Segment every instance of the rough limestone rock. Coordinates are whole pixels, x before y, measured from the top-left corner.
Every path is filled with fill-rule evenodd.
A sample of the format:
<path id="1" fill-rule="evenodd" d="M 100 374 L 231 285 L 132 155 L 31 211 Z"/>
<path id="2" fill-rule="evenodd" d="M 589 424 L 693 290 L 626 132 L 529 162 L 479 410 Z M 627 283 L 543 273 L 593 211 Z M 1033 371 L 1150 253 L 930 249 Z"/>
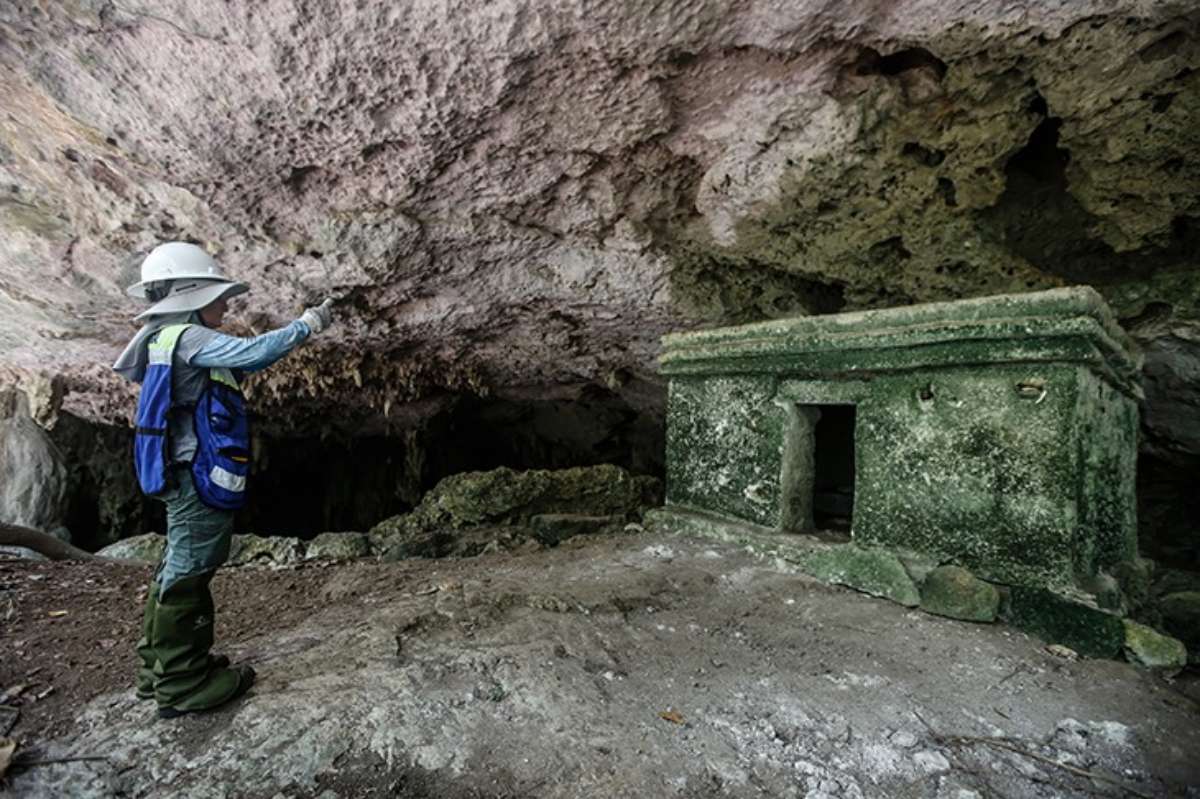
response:
<path id="1" fill-rule="evenodd" d="M 1162 634 L 1151 628 L 1133 621 L 1126 619 L 1124 652 L 1128 660 L 1148 668 L 1177 669 L 1185 667 L 1188 662 L 1188 653 L 1184 644 L 1177 639 Z"/>
<path id="2" fill-rule="evenodd" d="M 918 586 L 922 584 L 931 572 L 941 565 L 939 558 L 905 549 L 893 549 L 913 581 Z"/>
<path id="3" fill-rule="evenodd" d="M 454 475 L 443 480 L 424 496 L 413 512 L 388 519 L 375 526 L 369 533 L 374 548 L 380 551 L 391 550 L 394 556 L 407 557 L 420 556 L 435 557 L 447 554 L 458 536 L 452 532 L 475 527 L 508 527 L 528 524 L 532 517 L 567 513 L 583 516 L 617 517 L 616 522 L 635 515 L 661 502 L 661 482 L 653 477 L 633 475 L 618 466 L 601 465 L 560 470 L 517 471 L 507 468 Z"/>
<path id="4" fill-rule="evenodd" d="M 322 559 L 345 560 L 365 557 L 371 554 L 371 546 L 367 535 L 363 533 L 351 532 L 328 532 L 317 536 L 305 544 L 304 559 Z"/>
<path id="5" fill-rule="evenodd" d="M 1099 607 L 1119 613 L 1123 615 L 1127 604 L 1120 582 L 1114 575 L 1103 572 L 1098 573 L 1080 581 L 1079 586 L 1082 590 L 1091 595 Z"/>
<path id="6" fill-rule="evenodd" d="M 282 324 L 324 294 L 336 297 L 339 326 L 250 382 L 255 405 L 289 431 L 412 429 L 460 398 L 603 397 L 648 430 L 661 421 L 665 391 L 655 373 L 659 336 L 670 330 L 1088 283 L 1097 286 L 1146 350 L 1145 454 L 1169 460 L 1168 476 L 1200 469 L 1200 270 L 1195 269 L 1200 220 L 1200 17 L 1182 0 L 1022 0 L 1006 3 L 873 2 L 684 0 L 656 3 L 505 0 L 408 7 L 387 3 L 167 0 L 155 3 L 0 3 L 0 305 L 0 382 L 59 386 L 63 411 L 127 427 L 134 389 L 108 371 L 141 305 L 123 296 L 145 252 L 169 238 L 200 241 L 255 290 L 230 313 L 230 331 L 245 334 Z M 1196 548 L 1181 519 L 1160 528 L 1185 555 Z M 1172 482 L 1159 505 L 1177 508 L 1190 486 Z"/>
<path id="7" fill-rule="evenodd" d="M 64 518 L 67 487 L 67 473 L 61 454 L 47 435 L 30 416 L 29 405 L 23 392 L 11 390 L 0 391 L 0 521 L 48 532 L 61 527 Z"/>
<path id="8" fill-rule="evenodd" d="M 460 530 L 407 530 L 392 534 L 384 538 L 376 538 L 372 550 L 378 552 L 382 560 L 392 562 L 409 558 L 469 558 L 492 552 L 520 552 L 535 551 L 542 548 L 542 541 L 530 526 L 486 525 Z"/>
<path id="9" fill-rule="evenodd" d="M 293 564 L 305 559 L 350 559 L 370 555 L 370 545 L 364 533 L 325 533 L 306 543 L 291 537 L 244 535 L 233 535 L 227 566 L 237 566 L 251 564 L 262 564 L 280 566 Z M 149 533 L 124 539 L 101 549 L 97 554 L 107 557 L 158 563 L 166 546 L 166 537 L 160 534 Z"/>
<path id="10" fill-rule="evenodd" d="M 873 2 L 760 4 L 683 0 L 654 5 L 501 0 L 481 15 L 473 2 L 405 9 L 377 0 L 353 4 L 174 0 L 153 5 L 89 3 L 4 4 L 0 9 L 0 87 L 8 101 L 0 135 L 0 281 L 0 353 L 13 372 L 63 374 L 68 410 L 124 422 L 129 390 L 103 368 L 129 333 L 134 303 L 122 297 L 140 256 L 164 238 L 199 240 L 256 287 L 255 301 L 234 311 L 234 328 L 260 330 L 283 321 L 324 292 L 340 298 L 341 328 L 256 382 L 258 398 L 299 414 L 305 403 L 339 408 L 350 423 L 422 397 L 592 383 L 632 396 L 649 378 L 660 333 L 682 326 L 977 295 L 1079 282 L 1096 283 L 1128 320 L 1165 319 L 1177 329 L 1197 321 L 1200 287 L 1193 259 L 1200 209 L 1197 110 L 1200 105 L 1200 24 L 1190 3 L 1154 0 L 949 4 L 907 0 L 885 13 Z M 1195 401 L 1198 384 L 1189 379 L 1150 412 L 1166 419 Z"/>
<path id="11" fill-rule="evenodd" d="M 76 534 L 77 544 L 89 548 L 99 548 L 131 535 L 162 528 L 161 503 L 146 497 L 141 493 L 132 461 L 132 431 L 122 426 L 89 424 L 70 414 L 61 414 L 49 434 L 65 457 L 68 473 L 68 492 L 71 508 L 85 509 L 85 521 Z M 130 413 L 134 406 L 132 399 L 129 406 Z"/>
<path id="12" fill-rule="evenodd" d="M 977 578 L 969 571 L 960 567 L 949 565 L 938 568 L 929 573 L 921 587 L 921 609 L 934 614 L 967 621 L 990 622 L 995 620 L 999 607 L 999 593 L 993 585 Z"/>
<path id="13" fill-rule="evenodd" d="M 141 535 L 130 537 L 105 547 L 98 551 L 98 555 L 111 558 L 144 561 L 150 563 L 158 563 L 161 559 L 166 547 L 166 536 L 158 533 L 147 533 Z"/>
<path id="14" fill-rule="evenodd" d="M 235 566 L 254 564 L 274 566 L 284 566 L 296 563 L 304 558 L 304 544 L 298 538 L 281 536 L 233 535 L 228 564 Z"/>

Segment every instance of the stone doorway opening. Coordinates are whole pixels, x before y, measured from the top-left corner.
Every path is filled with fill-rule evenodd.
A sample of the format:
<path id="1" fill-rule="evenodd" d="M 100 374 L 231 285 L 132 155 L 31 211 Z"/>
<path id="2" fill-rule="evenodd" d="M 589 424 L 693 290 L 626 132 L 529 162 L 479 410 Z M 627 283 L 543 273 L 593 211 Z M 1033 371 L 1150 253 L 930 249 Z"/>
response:
<path id="1" fill-rule="evenodd" d="M 809 533 L 818 530 L 850 534 L 852 524 L 855 481 L 855 442 L 856 406 L 852 404 L 789 404 L 784 461 L 781 478 L 783 506 L 781 510 L 781 528 L 786 532 Z"/>
<path id="2" fill-rule="evenodd" d="M 852 405 L 817 405 L 820 415 L 816 425 L 814 440 L 813 505 L 814 524 L 817 529 L 850 533 L 853 514 L 855 478 L 855 436 L 856 408 Z"/>

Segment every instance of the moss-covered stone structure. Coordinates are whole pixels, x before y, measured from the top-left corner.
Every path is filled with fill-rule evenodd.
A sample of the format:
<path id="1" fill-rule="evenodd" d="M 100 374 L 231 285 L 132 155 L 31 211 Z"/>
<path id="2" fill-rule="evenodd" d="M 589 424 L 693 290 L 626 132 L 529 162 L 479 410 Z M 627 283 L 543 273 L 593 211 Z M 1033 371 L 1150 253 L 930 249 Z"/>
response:
<path id="1" fill-rule="evenodd" d="M 692 522 L 705 516 L 755 535 L 842 530 L 859 546 L 908 551 L 967 568 L 987 580 L 1012 586 L 1067 587 L 1084 584 L 1099 572 L 1136 557 L 1135 461 L 1138 424 L 1138 354 L 1099 295 L 1087 286 L 828 316 L 794 318 L 667 336 L 660 364 L 669 381 L 666 519 Z"/>

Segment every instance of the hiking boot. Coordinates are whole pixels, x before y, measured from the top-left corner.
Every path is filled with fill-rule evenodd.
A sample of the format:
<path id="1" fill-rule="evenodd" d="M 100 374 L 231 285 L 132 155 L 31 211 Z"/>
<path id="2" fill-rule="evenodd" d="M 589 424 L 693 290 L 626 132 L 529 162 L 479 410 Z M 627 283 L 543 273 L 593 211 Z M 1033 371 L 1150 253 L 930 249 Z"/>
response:
<path id="1" fill-rule="evenodd" d="M 186 714 L 214 710 L 224 706 L 246 694 L 252 686 L 256 677 L 254 669 L 248 665 L 239 665 L 232 667 L 222 667 L 212 670 L 203 690 L 174 705 L 159 705 L 157 714 L 160 719 L 173 719 Z"/>

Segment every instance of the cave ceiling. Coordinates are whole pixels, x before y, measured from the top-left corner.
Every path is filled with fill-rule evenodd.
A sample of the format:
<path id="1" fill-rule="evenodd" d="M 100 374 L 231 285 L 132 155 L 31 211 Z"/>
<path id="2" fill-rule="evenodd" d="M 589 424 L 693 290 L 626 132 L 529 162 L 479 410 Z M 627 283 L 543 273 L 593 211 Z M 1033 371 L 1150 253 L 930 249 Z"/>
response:
<path id="1" fill-rule="evenodd" d="M 285 323 L 323 295 L 338 298 L 339 325 L 253 383 L 256 401 L 296 420 L 405 423 L 454 395 L 568 397 L 592 385 L 651 411 L 662 401 L 655 363 L 661 334 L 681 328 L 1089 283 L 1098 287 L 1146 349 L 1155 439 L 1164 450 L 1200 452 L 1200 431 L 1185 421 L 1200 403 L 1200 269 L 1200 14 L 1195 3 L 1137 0 L 947 3 L 933 0 L 745 3 L 668 0 L 657 2 L 352 2 L 348 1 L 5 2 L 0 20 L 0 376 L 59 381 L 69 410 L 92 420 L 126 421 L 131 391 L 106 369 L 132 331 L 138 304 L 124 295 L 145 253 L 163 240 L 197 240 L 254 289 L 230 314 L 235 333 L 260 332 Z"/>

